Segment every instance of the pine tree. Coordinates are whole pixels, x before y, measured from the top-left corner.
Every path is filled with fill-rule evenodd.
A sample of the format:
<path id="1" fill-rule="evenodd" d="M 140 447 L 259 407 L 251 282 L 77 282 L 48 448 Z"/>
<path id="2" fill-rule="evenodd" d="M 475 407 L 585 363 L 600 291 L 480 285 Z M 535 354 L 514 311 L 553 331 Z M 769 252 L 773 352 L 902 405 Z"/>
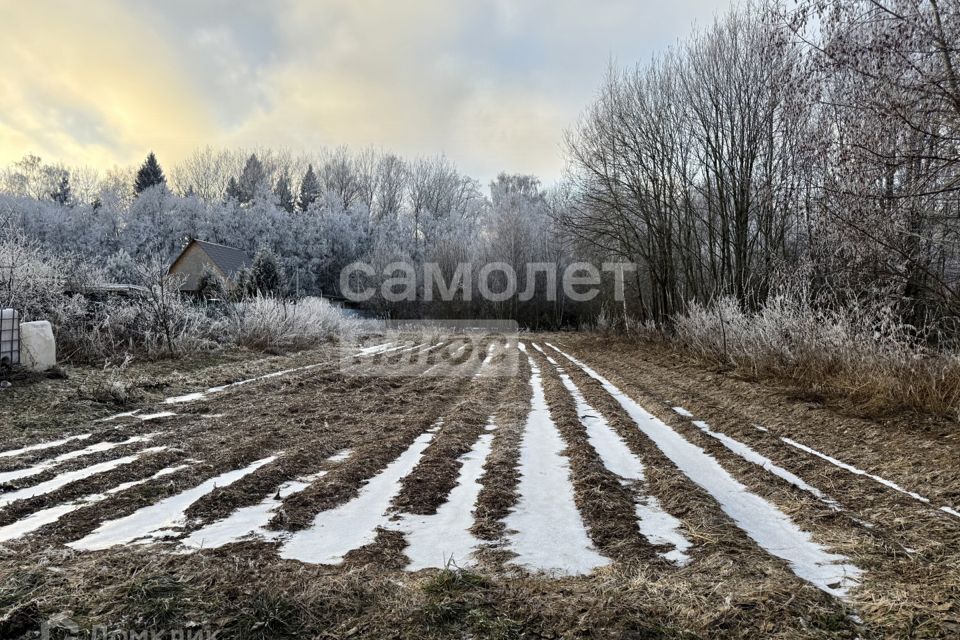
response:
<path id="1" fill-rule="evenodd" d="M 300 188 L 299 200 L 298 204 L 301 211 L 307 211 L 310 205 L 317 200 L 320 194 L 320 186 L 319 181 L 313 169 L 311 163 L 301 183 Z"/>
<path id="2" fill-rule="evenodd" d="M 251 202 L 260 190 L 265 186 L 266 180 L 266 173 L 261 161 L 257 158 L 256 154 L 251 154 L 246 163 L 237 184 L 239 193 L 238 199 L 240 203 L 246 203 Z"/>
<path id="3" fill-rule="evenodd" d="M 138 171 L 136 177 L 134 186 L 136 194 L 140 194 L 145 190 L 153 186 L 160 184 L 165 183 L 165 177 L 161 168 L 153 152 L 150 152 L 145 161 Z"/>
<path id="4" fill-rule="evenodd" d="M 198 279 L 197 288 L 197 292 L 200 297 L 206 300 L 216 299 L 223 300 L 227 297 L 226 287 L 222 279 L 209 267 L 205 267 Z"/>
<path id="5" fill-rule="evenodd" d="M 225 192 L 225 197 L 226 201 L 233 200 L 239 201 L 240 197 L 239 187 L 235 178 L 231 176 L 228 182 Z"/>
<path id="6" fill-rule="evenodd" d="M 266 295 L 277 295 L 281 293 L 284 283 L 281 271 L 274 254 L 267 249 L 260 249 L 256 255 L 251 270 L 252 274 L 252 285 L 256 292 Z"/>
<path id="7" fill-rule="evenodd" d="M 60 178 L 55 188 L 50 194 L 51 199 L 59 205 L 67 205 L 71 200 L 71 196 L 70 175 L 68 171 L 64 170 L 60 172 Z"/>
<path id="8" fill-rule="evenodd" d="M 278 199 L 280 206 L 289 213 L 293 213 L 295 206 L 294 197 L 292 193 L 288 174 L 285 171 L 280 177 L 277 182 L 274 192 Z"/>

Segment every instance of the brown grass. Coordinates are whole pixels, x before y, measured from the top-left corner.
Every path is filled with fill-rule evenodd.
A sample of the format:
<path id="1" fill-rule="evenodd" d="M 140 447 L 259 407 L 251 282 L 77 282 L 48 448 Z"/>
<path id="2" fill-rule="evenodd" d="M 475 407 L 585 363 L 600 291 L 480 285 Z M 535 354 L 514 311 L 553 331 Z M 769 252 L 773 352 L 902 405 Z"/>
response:
<path id="1" fill-rule="evenodd" d="M 670 335 L 646 327 L 637 334 L 641 338 L 665 343 L 672 349 L 694 356 L 702 362 L 753 380 L 770 380 L 795 386 L 800 393 L 835 398 L 860 415 L 874 417 L 905 411 L 940 415 L 955 419 L 960 416 L 960 354 L 945 347 L 931 347 L 932 339 L 899 322 L 887 306 L 873 308 L 844 307 L 834 310 L 817 309 L 808 302 L 787 297 L 774 299 L 756 313 L 743 312 L 733 300 L 723 299 L 708 307 L 692 305 L 687 316 L 676 317 Z"/>

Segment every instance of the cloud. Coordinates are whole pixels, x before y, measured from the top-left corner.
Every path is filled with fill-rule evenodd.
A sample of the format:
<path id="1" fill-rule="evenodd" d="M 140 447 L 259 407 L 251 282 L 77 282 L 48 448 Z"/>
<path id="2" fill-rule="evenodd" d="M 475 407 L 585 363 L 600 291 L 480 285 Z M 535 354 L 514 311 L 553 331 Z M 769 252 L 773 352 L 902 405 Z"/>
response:
<path id="1" fill-rule="evenodd" d="M 193 148 L 204 145 L 285 147 L 306 151 L 334 145 L 377 146 L 410 155 L 444 152 L 469 172 L 487 180 L 502 170 L 539 173 L 548 182 L 558 177 L 562 164 L 561 135 L 590 99 L 610 58 L 626 63 L 649 57 L 689 31 L 692 19 L 707 20 L 723 5 L 705 0 L 680 0 L 668 4 L 630 0 L 481 0 L 471 1 L 283 0 L 275 3 L 177 0 L 166 2 L 104 0 L 88 3 L 42 0 L 29 3 L 5 3 L 0 10 L 6 34 L 0 45 L 5 71 L 0 78 L 0 162 L 9 162 L 29 152 L 73 164 L 111 165 L 136 163 L 152 148 L 165 163 L 175 163 Z"/>

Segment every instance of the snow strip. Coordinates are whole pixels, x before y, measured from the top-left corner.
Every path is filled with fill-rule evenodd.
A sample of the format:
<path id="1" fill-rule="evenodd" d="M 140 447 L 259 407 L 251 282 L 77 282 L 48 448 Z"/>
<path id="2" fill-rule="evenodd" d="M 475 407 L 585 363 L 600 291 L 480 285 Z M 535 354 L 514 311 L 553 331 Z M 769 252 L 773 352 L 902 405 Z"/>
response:
<path id="1" fill-rule="evenodd" d="M 610 560 L 599 554 L 589 537 L 575 502 L 569 462 L 561 453 L 567 447 L 549 413 L 539 367 L 529 358 L 531 370 L 530 383 L 533 391 L 531 405 L 521 443 L 518 491 L 519 500 L 505 520 L 510 547 L 518 556 L 510 562 L 533 569 L 574 575 L 590 573 L 595 568 L 609 564 Z M 518 348 L 526 354 L 526 346 L 519 342 Z"/>
<path id="2" fill-rule="evenodd" d="M 57 490 L 71 483 L 102 473 L 109 471 L 121 466 L 135 462 L 144 454 L 166 450 L 166 447 L 153 447 L 141 451 L 137 453 L 97 464 L 77 470 L 63 473 L 45 482 L 5 494 L 0 495 L 0 509 L 18 500 L 26 499 L 47 494 Z"/>
<path id="3" fill-rule="evenodd" d="M 930 499 L 913 491 L 908 490 L 896 483 L 858 468 L 798 442 L 786 437 L 780 437 L 781 441 L 795 448 L 820 458 L 835 466 L 857 475 L 869 478 L 878 483 L 923 503 L 933 506 Z M 960 513 L 947 506 L 939 507 L 939 510 L 956 517 L 960 518 Z"/>
<path id="4" fill-rule="evenodd" d="M 599 413 L 589 403 L 567 373 L 555 364 L 563 384 L 575 401 L 577 414 L 587 434 L 590 444 L 596 451 L 607 469 L 618 476 L 638 494 L 641 487 L 635 485 L 645 481 L 645 471 L 642 462 L 634 455 L 629 446 Z M 640 532 L 651 544 L 669 546 L 671 550 L 659 555 L 681 567 L 689 562 L 687 552 L 693 545 L 681 532 L 681 522 L 663 509 L 656 497 L 649 495 L 636 495 L 635 508 Z"/>
<path id="5" fill-rule="evenodd" d="M 148 478 L 123 483 L 102 493 L 88 494 L 75 501 L 54 506 L 36 512 L 18 521 L 0 528 L 0 543 L 15 539 L 32 532 L 44 526 L 58 521 L 64 516 L 83 507 L 102 501 L 108 497 L 161 477 L 172 474 L 189 466 L 187 464 L 162 469 Z"/>
<path id="6" fill-rule="evenodd" d="M 308 365 L 277 371 L 219 386 L 211 387 L 204 391 L 200 391 L 178 396 L 169 397 L 164 400 L 164 404 L 183 404 L 202 400 L 209 396 L 231 388 L 298 372 L 309 371 L 328 363 L 319 362 Z M 362 349 L 355 355 L 359 356 L 368 355 L 381 352 L 394 346 L 395 342 L 391 342 Z M 133 415 L 129 414 L 120 414 L 105 419 L 111 419 L 125 415 Z"/>
<path id="7" fill-rule="evenodd" d="M 276 540 L 282 535 L 281 531 L 266 529 L 275 512 L 285 499 L 304 490 L 317 480 L 325 476 L 329 472 L 324 470 L 303 478 L 286 482 L 280 485 L 276 492 L 272 492 L 258 504 L 240 508 L 225 518 L 201 528 L 191 534 L 180 543 L 188 550 L 204 548 L 216 548 L 251 537 L 258 537 L 265 540 Z M 338 463 L 352 456 L 352 450 L 345 449 L 325 459 L 329 462 Z"/>
<path id="8" fill-rule="evenodd" d="M 881 484 L 924 503 L 930 504 L 929 499 L 919 494 L 908 490 L 893 482 L 867 472 L 809 447 L 786 437 L 781 437 L 780 440 L 789 445 L 800 450 L 820 458 L 838 467 L 857 475 L 865 476 Z"/>
<path id="9" fill-rule="evenodd" d="M 169 411 L 162 411 L 155 413 L 136 416 L 142 421 L 147 421 L 159 419 L 176 416 L 177 414 L 173 412 Z"/>
<path id="10" fill-rule="evenodd" d="M 67 437 L 59 440 L 51 441 L 30 445 L 17 449 L 0 452 L 0 458 L 16 457 L 26 453 L 60 446 L 75 440 L 83 440 L 88 439 L 93 435 L 88 433 L 79 435 Z"/>
<path id="11" fill-rule="evenodd" d="M 495 342 L 491 342 L 491 343 L 488 347 L 486 355 L 484 359 L 481 364 L 482 368 L 488 365 L 492 362 L 497 350 L 497 345 Z"/>
<path id="12" fill-rule="evenodd" d="M 460 366 L 468 364 L 468 362 L 460 363 L 454 363 L 453 361 L 461 356 L 463 352 L 471 345 L 468 343 L 460 346 L 454 353 L 450 354 L 449 359 L 443 359 L 442 356 L 440 361 L 425 370 L 421 375 L 433 375 L 436 370 L 446 366 Z"/>
<path id="13" fill-rule="evenodd" d="M 725 513 L 761 547 L 771 554 L 786 561 L 796 575 L 832 595 L 843 598 L 848 590 L 857 584 L 862 571 L 841 555 L 831 553 L 811 539 L 810 534 L 802 530 L 785 514 L 774 505 L 751 492 L 734 478 L 712 457 L 651 414 L 610 382 L 588 366 L 548 343 L 554 349 L 602 385 L 630 416 L 645 435 L 690 479 L 714 497 Z"/>
<path id="14" fill-rule="evenodd" d="M 411 572 L 430 567 L 445 568 L 449 562 L 461 568 L 473 565 L 472 554 L 482 542 L 469 531 L 473 524 L 473 510 L 482 487 L 480 483 L 484 465 L 491 451 L 494 434 L 488 432 L 480 435 L 470 450 L 459 458 L 460 469 L 457 484 L 451 491 L 445 503 L 432 515 L 404 515 L 395 528 L 405 533 L 408 546 L 404 552 L 410 561 L 406 569 Z"/>
<path id="15" fill-rule="evenodd" d="M 375 541 L 377 527 L 386 527 L 390 523 L 386 514 L 392 500 L 401 488 L 401 481 L 419 462 L 425 450 L 434 437 L 436 427 L 417 437 L 407 450 L 363 486 L 356 497 L 341 505 L 319 513 L 310 528 L 295 533 L 279 551 L 280 557 L 318 564 L 340 564 L 347 552 Z"/>
<path id="16" fill-rule="evenodd" d="M 682 417 L 692 418 L 695 416 L 691 412 L 684 408 L 679 406 L 672 407 L 672 410 Z"/>
<path id="17" fill-rule="evenodd" d="M 771 460 L 745 444 L 725 434 L 712 430 L 706 422 L 695 420 L 691 423 L 706 434 L 722 443 L 727 449 L 744 459 L 761 467 L 765 470 L 782 479 L 794 486 L 812 495 L 835 511 L 841 511 L 842 507 L 834 500 L 826 495 L 820 490 L 789 471 L 777 465 Z"/>
<path id="18" fill-rule="evenodd" d="M 393 342 L 389 342 L 378 345 L 376 345 L 360 349 L 357 355 L 360 356 L 367 356 L 377 354 L 385 351 L 391 348 L 395 343 Z"/>
<path id="19" fill-rule="evenodd" d="M 225 518 L 195 531 L 180 543 L 189 549 L 203 549 L 218 548 L 251 537 L 257 537 L 267 540 L 275 540 L 281 535 L 280 531 L 270 530 L 266 528 L 277 508 L 281 506 L 283 500 L 290 496 L 303 491 L 316 480 L 326 475 L 327 471 L 321 471 L 305 478 L 286 482 L 257 504 L 238 509 Z"/>
<path id="20" fill-rule="evenodd" d="M 218 488 L 227 486 L 277 459 L 275 455 L 257 461 L 244 468 L 227 472 L 210 479 L 191 489 L 143 508 L 127 516 L 103 523 L 94 531 L 82 539 L 67 544 L 71 547 L 80 550 L 101 550 L 120 544 L 145 542 L 170 535 L 171 531 L 183 524 L 184 512 L 196 501 Z"/>
<path id="21" fill-rule="evenodd" d="M 488 367 L 496 355 L 498 345 L 494 342 L 491 342 L 488 346 L 485 357 L 482 361 L 479 368 L 474 372 L 473 377 L 484 375 Z"/>
<path id="22" fill-rule="evenodd" d="M 222 520 L 214 522 L 194 532 L 180 543 L 188 549 L 216 548 L 254 536 L 266 540 L 276 540 L 282 535 L 280 531 L 267 529 L 268 524 L 279 507 L 286 498 L 304 490 L 317 480 L 325 476 L 329 471 L 323 470 L 312 475 L 283 483 L 276 492 L 272 492 L 258 504 L 241 508 Z M 339 463 L 349 458 L 353 453 L 351 449 L 344 449 L 327 458 L 326 462 Z"/>
<path id="23" fill-rule="evenodd" d="M 114 414 L 97 420 L 96 422 L 103 422 L 112 421 L 121 418 L 134 416 L 138 414 L 142 409 L 136 409 L 131 411 Z"/>
<path id="24" fill-rule="evenodd" d="M 160 434 L 153 433 L 142 436 L 136 436 L 120 442 L 104 441 L 89 446 L 85 448 L 65 453 L 27 468 L 0 473 L 0 484 L 27 477 L 35 476 L 55 467 L 64 462 L 78 458 L 103 452 L 126 445 L 148 441 Z"/>
<path id="25" fill-rule="evenodd" d="M 346 460 L 353 455 L 353 450 L 348 448 L 340 451 L 334 454 L 327 458 L 328 462 L 338 463 Z"/>
<path id="26" fill-rule="evenodd" d="M 169 397 L 164 400 L 164 404 L 183 404 L 202 400 L 210 395 L 218 393 L 228 389 L 268 379 L 279 377 L 293 373 L 311 370 L 326 364 L 322 362 L 293 368 L 277 371 L 219 386 L 211 387 L 204 391 L 195 392 L 179 396 Z"/>

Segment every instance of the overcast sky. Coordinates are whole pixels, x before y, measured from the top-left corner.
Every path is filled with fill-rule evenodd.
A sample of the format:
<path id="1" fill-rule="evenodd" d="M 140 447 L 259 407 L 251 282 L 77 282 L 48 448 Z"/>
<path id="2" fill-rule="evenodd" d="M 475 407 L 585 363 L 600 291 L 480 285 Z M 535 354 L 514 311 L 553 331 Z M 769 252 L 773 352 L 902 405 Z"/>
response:
<path id="1" fill-rule="evenodd" d="M 307 151 L 341 144 L 382 147 L 408 156 L 444 152 L 467 172 L 486 181 L 500 170 L 537 174 L 551 184 L 562 170 L 561 135 L 593 97 L 609 59 L 631 64 L 664 49 L 729 5 L 725 0 L 287 0 L 269 2 L 229 0 L 91 0 L 87 1 L 0 0 L 0 69 L 0 165 L 34 152 L 49 161 L 105 167 L 138 163 L 153 148 L 163 164 L 173 164 L 196 146 L 265 146 Z"/>

